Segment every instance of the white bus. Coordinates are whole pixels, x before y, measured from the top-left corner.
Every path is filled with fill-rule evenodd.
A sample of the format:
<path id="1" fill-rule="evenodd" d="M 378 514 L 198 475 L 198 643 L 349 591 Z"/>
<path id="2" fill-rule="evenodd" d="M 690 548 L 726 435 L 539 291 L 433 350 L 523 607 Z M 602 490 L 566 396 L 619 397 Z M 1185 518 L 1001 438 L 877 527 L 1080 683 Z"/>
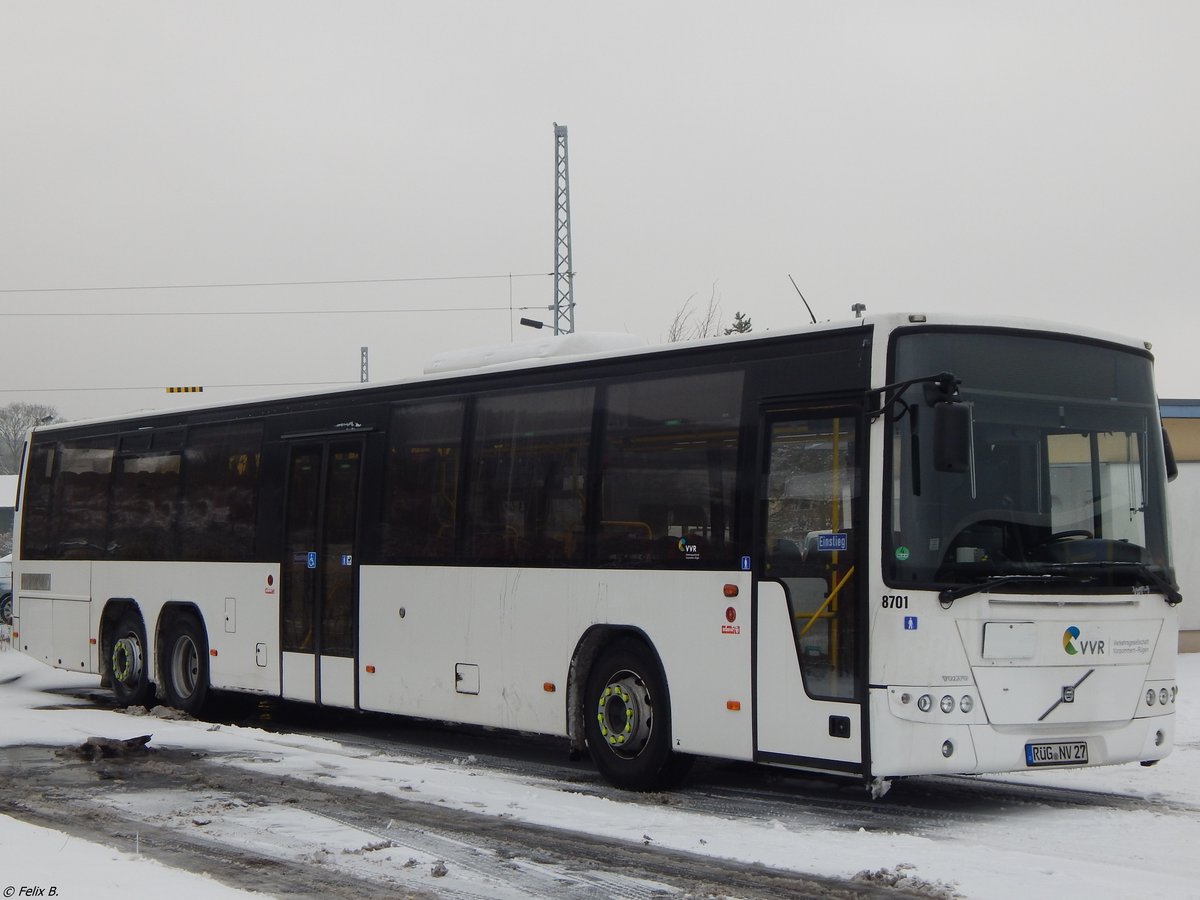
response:
<path id="1" fill-rule="evenodd" d="M 896 776 L 1158 761 L 1173 747 L 1178 621 L 1163 497 L 1169 469 L 1147 345 L 1109 334 L 1055 329 L 1033 323 L 906 314 L 662 347 L 600 350 L 576 334 L 533 345 L 544 358 L 453 368 L 408 381 L 287 398 L 34 429 L 25 447 L 16 524 L 14 644 L 48 665 L 99 675 L 124 705 L 160 701 L 197 713 L 211 690 L 248 692 L 310 703 L 565 737 L 620 788 L 651 789 L 675 783 L 697 755 L 858 777 L 878 790 Z"/>

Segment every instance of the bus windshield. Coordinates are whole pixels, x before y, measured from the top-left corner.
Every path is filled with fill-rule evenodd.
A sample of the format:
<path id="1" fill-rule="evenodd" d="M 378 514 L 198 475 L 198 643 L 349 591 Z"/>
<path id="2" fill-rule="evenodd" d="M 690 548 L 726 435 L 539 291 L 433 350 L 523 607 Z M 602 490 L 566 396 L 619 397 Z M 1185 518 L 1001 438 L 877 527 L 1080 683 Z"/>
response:
<path id="1" fill-rule="evenodd" d="M 891 584 L 948 588 L 1002 579 L 1006 590 L 1126 592 L 1173 582 L 1167 544 L 1162 436 L 1153 388 L 1151 358 L 1118 347 L 1015 332 L 958 330 L 898 334 L 893 351 L 893 383 L 950 370 L 961 382 L 959 392 L 971 411 L 970 463 L 965 472 L 936 471 L 932 457 L 934 416 L 928 393 L 920 383 L 905 390 L 886 413 L 891 419 L 889 528 L 885 529 L 884 572 Z"/>

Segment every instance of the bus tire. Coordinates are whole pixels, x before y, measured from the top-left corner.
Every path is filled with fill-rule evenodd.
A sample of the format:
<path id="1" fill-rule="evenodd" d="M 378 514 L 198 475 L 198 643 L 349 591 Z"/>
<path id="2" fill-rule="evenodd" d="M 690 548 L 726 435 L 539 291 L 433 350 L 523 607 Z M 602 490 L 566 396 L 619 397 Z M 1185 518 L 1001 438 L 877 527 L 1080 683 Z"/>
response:
<path id="1" fill-rule="evenodd" d="M 147 705 L 153 694 L 153 685 L 150 680 L 146 649 L 147 645 L 144 626 L 140 617 L 131 609 L 121 614 L 111 632 L 110 672 L 113 695 L 119 705 L 126 707 Z"/>
<path id="2" fill-rule="evenodd" d="M 183 615 L 173 620 L 168 627 L 162 664 L 162 672 L 166 697 L 170 706 L 194 716 L 201 712 L 207 698 L 209 681 L 207 640 L 203 628 L 192 615 Z"/>
<path id="3" fill-rule="evenodd" d="M 637 791 L 649 791 L 672 786 L 682 779 L 690 767 L 691 757 L 672 752 L 670 703 L 665 677 L 656 655 L 640 640 L 623 637 L 602 652 L 590 669 L 584 696 L 584 721 L 588 746 L 599 771 L 608 782 L 619 788 Z"/>

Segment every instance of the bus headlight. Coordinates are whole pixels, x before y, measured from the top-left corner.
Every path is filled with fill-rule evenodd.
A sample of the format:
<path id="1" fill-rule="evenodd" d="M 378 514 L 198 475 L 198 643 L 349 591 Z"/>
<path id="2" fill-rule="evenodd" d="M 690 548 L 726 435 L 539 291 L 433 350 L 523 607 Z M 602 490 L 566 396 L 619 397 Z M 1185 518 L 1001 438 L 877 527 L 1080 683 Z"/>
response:
<path id="1" fill-rule="evenodd" d="M 1166 705 L 1169 701 L 1169 692 L 1165 687 L 1160 690 L 1159 695 L 1159 700 L 1162 705 Z"/>
<path id="2" fill-rule="evenodd" d="M 954 698 L 948 695 L 942 697 L 939 705 L 942 712 L 948 714 L 954 711 L 955 707 L 955 702 Z"/>
<path id="3" fill-rule="evenodd" d="M 933 703 L 933 698 L 928 694 L 924 694 L 920 696 L 917 702 L 918 709 L 922 712 L 928 712 L 931 710 Z"/>
<path id="4" fill-rule="evenodd" d="M 1146 701 L 1148 706 L 1153 706 L 1155 698 L 1155 692 L 1152 688 L 1147 690 Z"/>
<path id="5" fill-rule="evenodd" d="M 960 701 L 959 708 L 964 714 L 969 712 L 973 709 L 974 701 L 972 696 L 968 695 L 963 695 Z"/>

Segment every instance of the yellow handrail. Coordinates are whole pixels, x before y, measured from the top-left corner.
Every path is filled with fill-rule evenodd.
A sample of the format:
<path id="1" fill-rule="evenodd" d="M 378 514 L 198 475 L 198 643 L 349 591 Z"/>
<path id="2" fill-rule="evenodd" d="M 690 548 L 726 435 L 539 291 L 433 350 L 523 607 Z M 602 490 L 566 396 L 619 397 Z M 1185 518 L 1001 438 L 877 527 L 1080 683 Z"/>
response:
<path id="1" fill-rule="evenodd" d="M 633 520 L 601 520 L 599 524 L 603 527 L 621 527 L 644 531 L 646 538 L 653 539 L 653 532 L 650 526 L 644 522 Z"/>
<path id="2" fill-rule="evenodd" d="M 834 599 L 855 570 L 852 565 L 833 588 L 828 596 L 824 601 L 817 611 L 813 613 L 809 620 L 797 636 L 798 639 L 804 636 Z M 803 614 L 801 612 L 794 617 L 799 620 Z"/>

